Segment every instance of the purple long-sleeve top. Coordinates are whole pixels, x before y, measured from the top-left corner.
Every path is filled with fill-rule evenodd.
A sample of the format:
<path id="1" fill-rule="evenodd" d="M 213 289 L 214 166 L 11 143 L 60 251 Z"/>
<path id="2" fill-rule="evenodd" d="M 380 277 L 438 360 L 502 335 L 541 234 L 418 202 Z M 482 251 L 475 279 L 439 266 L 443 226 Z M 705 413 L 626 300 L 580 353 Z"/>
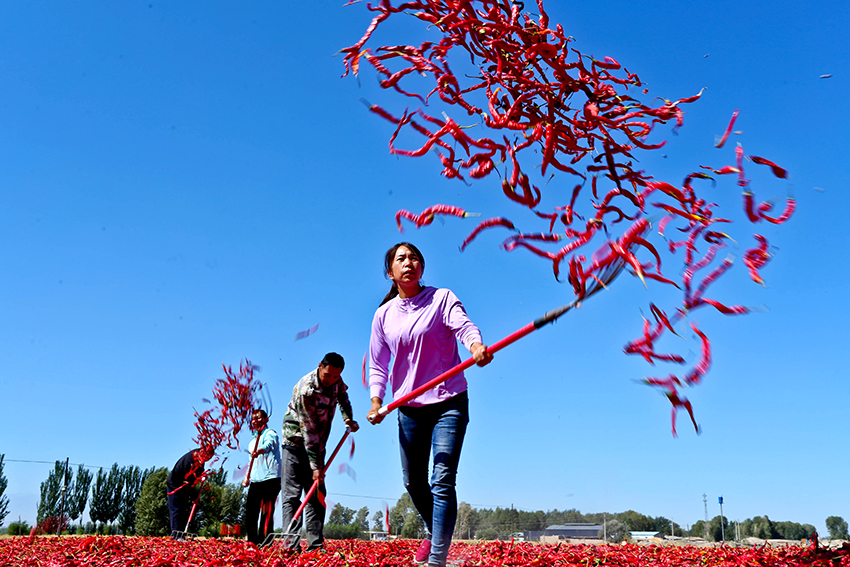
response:
<path id="1" fill-rule="evenodd" d="M 378 308 L 373 319 L 370 343 L 370 365 L 369 380 L 370 394 L 383 400 L 388 381 L 395 400 L 460 363 L 457 344 L 458 340 L 468 348 L 475 342 L 482 343 L 480 330 L 472 323 L 459 299 L 450 290 L 425 287 L 415 297 L 404 299 L 396 297 Z M 462 372 L 443 383 L 408 402 L 408 406 L 420 406 L 441 402 L 467 390 L 467 382 Z"/>

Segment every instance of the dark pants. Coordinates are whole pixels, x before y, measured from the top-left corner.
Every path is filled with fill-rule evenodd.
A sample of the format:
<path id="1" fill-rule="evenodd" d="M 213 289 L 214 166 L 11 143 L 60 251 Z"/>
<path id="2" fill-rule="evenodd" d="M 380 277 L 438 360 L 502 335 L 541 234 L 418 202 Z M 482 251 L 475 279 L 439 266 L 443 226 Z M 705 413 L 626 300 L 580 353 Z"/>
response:
<path id="1" fill-rule="evenodd" d="M 183 532 L 188 530 L 187 525 L 191 508 L 195 494 L 193 490 L 187 486 L 171 494 L 167 494 L 167 500 L 169 512 L 170 525 L 172 532 L 177 531 Z"/>
<path id="2" fill-rule="evenodd" d="M 248 541 L 258 544 L 262 543 L 268 534 L 274 531 L 274 508 L 276 500 L 281 488 L 280 478 L 274 478 L 265 481 L 257 482 L 252 482 L 249 486 L 246 502 L 246 524 L 245 528 Z"/>
<path id="3" fill-rule="evenodd" d="M 325 517 L 325 508 L 320 501 L 316 492 L 307 503 L 301 515 L 292 523 L 292 517 L 300 506 L 302 492 L 308 492 L 313 483 L 312 471 L 305 448 L 285 445 L 282 454 L 282 525 L 284 529 L 290 528 L 289 533 L 296 535 L 289 538 L 291 548 L 300 549 L 300 535 L 304 522 L 301 520 L 306 518 L 306 524 L 308 551 L 323 548 L 323 528 Z M 323 496 L 327 493 L 324 483 L 320 483 L 317 489 Z"/>
<path id="4" fill-rule="evenodd" d="M 399 435 L 404 483 L 413 503 L 431 534 L 431 549 L 428 564 L 445 566 L 457 515 L 456 475 L 463 442 L 468 422 L 468 395 L 464 392 L 442 402 L 420 407 L 399 407 Z M 433 450 L 433 469 L 429 480 L 429 461 Z"/>

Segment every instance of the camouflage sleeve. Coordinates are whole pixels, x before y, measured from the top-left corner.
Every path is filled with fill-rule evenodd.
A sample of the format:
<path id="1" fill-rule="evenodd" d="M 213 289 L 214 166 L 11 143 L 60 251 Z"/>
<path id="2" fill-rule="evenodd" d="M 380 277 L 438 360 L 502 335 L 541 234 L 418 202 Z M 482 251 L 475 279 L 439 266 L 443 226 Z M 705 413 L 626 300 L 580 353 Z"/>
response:
<path id="1" fill-rule="evenodd" d="M 353 412 L 347 391 L 348 387 L 340 380 L 339 384 L 340 384 L 339 390 L 337 394 L 337 402 L 340 408 L 344 420 L 353 420 Z"/>
<path id="2" fill-rule="evenodd" d="M 303 392 L 299 392 L 297 403 L 298 412 L 304 444 L 310 462 L 311 470 L 321 470 L 324 466 L 324 459 L 325 449 L 322 439 L 323 424 L 315 418 L 322 415 L 322 410 L 318 407 L 316 398 L 313 396 L 304 395 Z"/>

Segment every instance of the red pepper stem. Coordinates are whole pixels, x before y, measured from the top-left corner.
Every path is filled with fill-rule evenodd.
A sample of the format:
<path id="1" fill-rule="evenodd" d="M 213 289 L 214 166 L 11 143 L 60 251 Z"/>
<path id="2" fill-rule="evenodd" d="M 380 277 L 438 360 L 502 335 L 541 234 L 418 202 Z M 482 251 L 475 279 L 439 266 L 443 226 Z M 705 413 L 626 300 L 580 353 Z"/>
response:
<path id="1" fill-rule="evenodd" d="M 319 485 L 320 479 L 316 479 L 313 483 L 299 507 L 294 514 L 286 531 L 286 534 L 291 534 L 292 529 L 298 519 L 309 501 L 317 490 Z M 327 470 L 344 443 L 351 431 L 348 426 L 343 436 L 327 461 L 321 472 L 324 474 Z"/>

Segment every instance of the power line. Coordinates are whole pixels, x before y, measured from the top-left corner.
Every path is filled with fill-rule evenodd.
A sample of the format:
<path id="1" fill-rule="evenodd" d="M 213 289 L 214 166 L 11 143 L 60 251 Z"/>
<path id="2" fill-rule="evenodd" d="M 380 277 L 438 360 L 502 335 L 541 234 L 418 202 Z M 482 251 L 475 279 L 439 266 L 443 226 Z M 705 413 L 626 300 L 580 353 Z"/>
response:
<path id="1" fill-rule="evenodd" d="M 55 461 L 49 461 L 27 460 L 8 459 L 4 459 L 4 462 L 32 463 L 37 464 L 49 464 L 53 465 L 56 463 L 62 463 L 59 460 Z M 87 465 L 80 463 L 67 463 L 71 466 L 81 466 L 85 468 L 92 469 L 101 469 L 105 467 L 92 465 Z"/>
<path id="2" fill-rule="evenodd" d="M 400 498 L 388 497 L 371 496 L 361 495 L 348 494 L 340 493 L 329 492 L 326 494 L 333 496 L 341 496 L 358 498 L 362 498 L 382 500 L 391 500 L 397 502 Z"/>

